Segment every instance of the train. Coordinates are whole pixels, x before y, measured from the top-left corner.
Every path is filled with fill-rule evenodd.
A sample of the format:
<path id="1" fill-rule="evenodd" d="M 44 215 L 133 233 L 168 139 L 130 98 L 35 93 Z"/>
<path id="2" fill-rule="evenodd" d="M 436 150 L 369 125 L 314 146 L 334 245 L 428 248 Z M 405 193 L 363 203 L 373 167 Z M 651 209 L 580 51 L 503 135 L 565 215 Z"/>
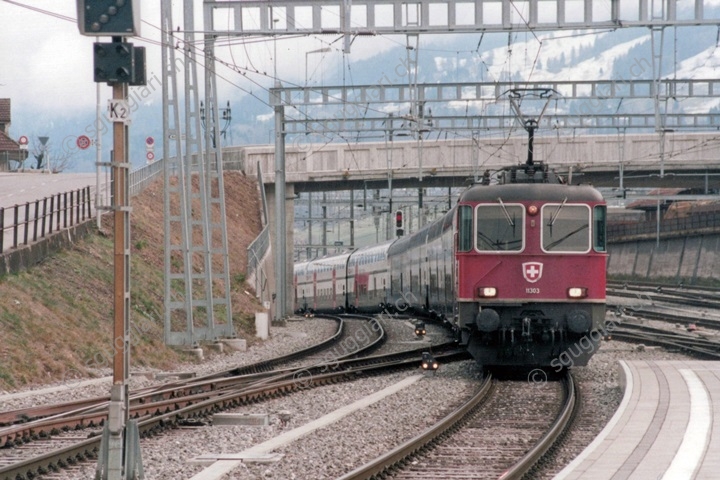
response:
<path id="1" fill-rule="evenodd" d="M 451 327 L 458 341 L 479 364 L 488 367 L 547 367 L 560 369 L 586 365 L 598 347 L 604 330 L 607 247 L 606 243 L 607 206 L 601 193 L 590 185 L 570 185 L 541 162 L 511 167 L 471 185 L 460 194 L 456 203 L 441 217 L 412 234 L 382 243 L 295 264 L 293 282 L 296 313 L 324 312 L 405 313 L 439 320 Z"/>

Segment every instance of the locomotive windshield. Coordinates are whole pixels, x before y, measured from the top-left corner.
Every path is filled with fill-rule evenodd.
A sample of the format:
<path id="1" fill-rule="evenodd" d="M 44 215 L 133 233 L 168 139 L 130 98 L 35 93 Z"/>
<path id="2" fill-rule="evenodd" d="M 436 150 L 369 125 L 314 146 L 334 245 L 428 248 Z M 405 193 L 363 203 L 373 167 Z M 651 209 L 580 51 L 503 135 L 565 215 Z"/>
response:
<path id="1" fill-rule="evenodd" d="M 523 247 L 524 229 L 524 209 L 522 205 L 514 205 L 506 204 L 501 202 L 499 204 L 477 205 L 477 249 L 481 251 L 521 251 Z"/>
<path id="2" fill-rule="evenodd" d="M 587 252 L 590 248 L 590 208 L 585 205 L 566 205 L 564 202 L 560 204 L 545 204 L 542 209 L 542 242 L 544 251 L 561 252 Z"/>

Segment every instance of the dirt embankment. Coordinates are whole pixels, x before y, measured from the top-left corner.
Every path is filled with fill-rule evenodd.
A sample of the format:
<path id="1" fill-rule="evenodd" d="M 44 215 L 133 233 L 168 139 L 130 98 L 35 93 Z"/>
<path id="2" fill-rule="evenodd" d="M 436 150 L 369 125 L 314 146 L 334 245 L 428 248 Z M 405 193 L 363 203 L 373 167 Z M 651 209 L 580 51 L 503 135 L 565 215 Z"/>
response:
<path id="1" fill-rule="evenodd" d="M 112 356 L 113 291 L 113 243 L 112 216 L 106 213 L 101 230 L 24 273 L 0 277 L 0 390 L 62 380 L 69 377 L 92 376 L 108 373 Z M 163 181 L 159 179 L 131 201 L 131 309 L 130 318 L 134 323 L 142 319 L 143 328 L 135 330 L 132 339 L 132 368 L 166 369 L 191 358 L 178 349 L 166 347 L 163 340 L 164 242 Z M 244 280 L 247 260 L 246 247 L 261 231 L 257 183 L 238 172 L 226 172 L 224 178 L 233 316 L 238 337 L 254 341 L 254 313 L 263 309 Z"/>

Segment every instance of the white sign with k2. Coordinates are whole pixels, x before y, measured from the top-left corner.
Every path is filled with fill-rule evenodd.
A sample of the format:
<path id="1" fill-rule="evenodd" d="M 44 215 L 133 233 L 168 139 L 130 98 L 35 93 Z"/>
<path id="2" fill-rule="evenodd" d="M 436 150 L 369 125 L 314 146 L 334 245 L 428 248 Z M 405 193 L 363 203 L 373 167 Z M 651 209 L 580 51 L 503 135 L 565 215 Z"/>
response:
<path id="1" fill-rule="evenodd" d="M 114 122 L 120 122 L 129 125 L 131 121 L 129 104 L 127 100 L 115 99 L 108 99 L 108 107 L 107 116 L 109 121 Z"/>

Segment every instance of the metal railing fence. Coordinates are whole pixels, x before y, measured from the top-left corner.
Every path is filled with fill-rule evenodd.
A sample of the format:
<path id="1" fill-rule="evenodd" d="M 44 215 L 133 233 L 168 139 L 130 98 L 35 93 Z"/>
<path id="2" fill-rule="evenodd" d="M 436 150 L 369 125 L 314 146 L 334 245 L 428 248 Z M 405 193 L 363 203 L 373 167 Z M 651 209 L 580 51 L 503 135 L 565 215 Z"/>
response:
<path id="1" fill-rule="evenodd" d="M 148 185 L 154 181 L 156 176 L 163 173 L 164 163 L 164 158 L 143 166 L 131 171 L 129 175 L 130 193 L 131 197 L 140 194 Z"/>
<path id="2" fill-rule="evenodd" d="M 15 248 L 21 245 L 27 245 L 62 229 L 72 227 L 90 219 L 92 215 L 92 200 L 90 186 L 73 191 L 61 193 L 26 203 L 0 209 L 0 252 L 4 251 L 6 243 Z M 12 222 L 8 225 L 4 225 L 7 212 L 11 212 Z M 9 235 L 10 241 L 6 240 Z"/>
<path id="3" fill-rule="evenodd" d="M 665 237 L 683 234 L 696 234 L 720 232 L 720 212 L 693 212 L 686 216 L 667 218 L 663 218 L 659 223 L 655 220 L 639 222 L 611 223 L 607 225 L 607 236 L 610 243 L 615 242 L 646 238 L 653 236 Z"/>
<path id="4" fill-rule="evenodd" d="M 100 181 L 100 190 L 96 198 L 96 184 L 74 191 L 57 194 L 46 198 L 0 209 L 0 256 L 7 249 L 27 245 L 58 231 L 63 228 L 68 228 L 93 218 L 93 215 L 108 211 L 111 203 L 110 174 L 106 172 L 104 181 Z M 269 229 L 267 225 L 267 206 L 263 188 L 261 192 L 264 229 L 248 247 L 248 259 L 247 274 L 249 279 L 255 273 L 257 280 L 258 293 L 265 279 L 261 264 L 270 246 Z M 139 194 L 163 173 L 165 159 L 161 159 L 131 171 L 129 175 L 129 188 L 131 197 Z"/>
<path id="5" fill-rule="evenodd" d="M 264 284 L 266 280 L 266 276 L 262 267 L 262 262 L 269 249 L 270 243 L 270 237 L 269 226 L 266 225 L 260 233 L 247 248 L 247 270 L 248 280 L 255 274 L 255 290 L 257 295 L 260 296 L 261 288 Z"/>
<path id="6" fill-rule="evenodd" d="M 258 161 L 257 169 L 258 183 L 260 189 L 262 208 L 262 223 L 264 227 L 260 234 L 251 243 L 247 248 L 247 279 L 249 280 L 255 276 L 255 288 L 256 296 L 264 300 L 262 295 L 264 286 L 267 281 L 267 276 L 262 265 L 263 261 L 270 247 L 270 234 L 268 220 L 268 211 L 262 175 L 261 167 Z"/>

